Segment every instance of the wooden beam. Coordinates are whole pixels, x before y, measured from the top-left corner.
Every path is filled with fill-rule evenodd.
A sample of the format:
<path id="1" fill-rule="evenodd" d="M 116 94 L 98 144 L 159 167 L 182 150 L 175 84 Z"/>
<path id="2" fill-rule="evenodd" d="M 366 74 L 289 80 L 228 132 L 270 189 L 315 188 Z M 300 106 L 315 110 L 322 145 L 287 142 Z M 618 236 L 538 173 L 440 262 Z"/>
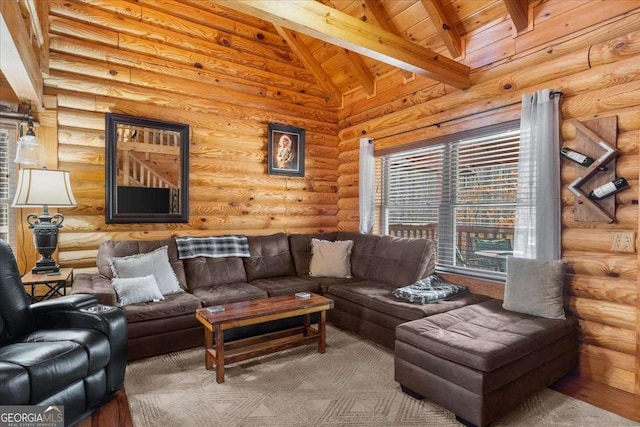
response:
<path id="1" fill-rule="evenodd" d="M 340 53 L 344 58 L 349 69 L 353 72 L 355 76 L 362 85 L 368 95 L 373 95 L 375 92 L 375 79 L 360 56 L 346 49 L 339 49 Z"/>
<path id="2" fill-rule="evenodd" d="M 42 107 L 43 97 L 43 80 L 37 58 L 31 44 L 29 32 L 24 24 L 18 3 L 14 1 L 0 1 L 0 58 L 0 69 L 16 95 L 22 101 L 28 101 L 38 108 Z"/>
<path id="3" fill-rule="evenodd" d="M 314 76 L 317 81 L 328 93 L 330 98 L 341 104 L 342 93 L 319 63 L 314 57 L 307 47 L 297 36 L 294 32 L 279 25 L 275 25 L 276 29 L 280 35 L 287 43 L 291 49 L 299 58 L 305 66 Z"/>
<path id="4" fill-rule="evenodd" d="M 261 19 L 266 19 L 284 27 L 338 46 L 399 68 L 420 74 L 461 89 L 470 88 L 469 67 L 409 41 L 399 36 L 362 21 L 354 17 L 311 0 L 292 0 L 286 1 L 252 0 L 237 1 L 209 0 L 209 1 Z"/>
<path id="5" fill-rule="evenodd" d="M 528 11 L 528 0 L 503 0 L 503 1 L 514 25 L 517 31 L 520 32 L 528 28 L 529 24 Z"/>
<path id="6" fill-rule="evenodd" d="M 460 36 L 455 28 L 453 20 L 447 13 L 439 0 L 421 0 L 422 3 L 438 33 L 443 40 L 449 51 L 454 58 L 458 57 L 462 55 L 462 42 Z"/>
<path id="7" fill-rule="evenodd" d="M 394 34 L 398 35 L 398 31 L 395 27 L 390 21 L 388 16 L 380 0 L 364 0 L 364 5 L 369 11 L 373 19 L 373 24 L 378 26 L 384 30 Z M 407 80 L 413 77 L 414 73 L 410 71 L 402 70 L 403 74 Z"/>

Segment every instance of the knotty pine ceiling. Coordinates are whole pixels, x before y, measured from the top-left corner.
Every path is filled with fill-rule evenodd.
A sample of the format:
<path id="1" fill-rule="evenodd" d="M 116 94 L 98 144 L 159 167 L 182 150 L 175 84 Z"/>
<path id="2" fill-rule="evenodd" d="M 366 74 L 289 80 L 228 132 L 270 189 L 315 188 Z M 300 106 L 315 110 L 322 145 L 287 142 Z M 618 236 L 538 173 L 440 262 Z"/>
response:
<path id="1" fill-rule="evenodd" d="M 123 65 L 136 61 L 136 55 L 153 55 L 158 57 L 165 74 L 170 62 L 177 62 L 182 67 L 197 67 L 206 78 L 220 74 L 233 79 L 225 83 L 230 88 L 240 80 L 283 87 L 270 73 L 294 81 L 286 84 L 300 94 L 323 97 L 331 102 L 327 105 L 340 106 L 342 95 L 361 90 L 368 96 L 375 95 L 375 80 L 390 73 L 402 73 L 408 78 L 431 78 L 463 89 L 471 84 L 447 81 L 450 72 L 422 73 L 421 63 L 426 56 L 436 67 L 445 60 L 467 70 L 459 72 L 468 80 L 469 70 L 474 68 L 473 58 L 465 58 L 466 46 L 486 46 L 497 30 L 503 39 L 506 32 L 516 34 L 511 16 L 519 16 L 519 28 L 526 29 L 528 0 L 322 0 L 318 1 L 192 0 L 49 0 L 51 70 L 76 73 L 78 69 L 68 55 L 77 55 Z M 365 27 L 346 27 L 347 35 L 339 35 L 347 44 L 356 42 L 364 29 L 382 45 L 388 47 L 398 41 L 388 37 L 398 37 L 405 44 L 388 52 L 368 54 L 357 53 L 333 43 L 331 28 L 320 28 L 325 34 L 311 36 L 298 31 L 298 25 L 314 18 L 301 13 L 292 20 L 273 23 L 275 16 L 261 11 L 245 12 L 254 3 L 260 7 L 291 6 L 296 3 L 328 8 L 347 14 Z M 131 54 L 92 54 L 96 49 L 74 39 L 89 39 Z M 398 66 L 393 57 L 396 52 L 402 55 L 408 52 L 419 65 Z M 326 24 L 333 20 L 332 12 L 324 13 Z M 45 85 L 54 81 L 45 77 Z M 252 72 L 258 68 L 260 76 Z"/>

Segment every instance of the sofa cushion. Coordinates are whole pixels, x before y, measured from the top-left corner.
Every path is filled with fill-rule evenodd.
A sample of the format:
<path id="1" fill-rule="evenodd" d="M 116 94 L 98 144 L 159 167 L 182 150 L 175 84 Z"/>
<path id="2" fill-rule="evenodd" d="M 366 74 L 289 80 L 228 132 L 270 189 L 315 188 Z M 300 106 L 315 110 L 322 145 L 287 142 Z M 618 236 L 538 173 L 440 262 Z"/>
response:
<path id="1" fill-rule="evenodd" d="M 307 234 L 292 234 L 288 236 L 290 245 L 290 249 L 297 275 L 300 276 L 308 275 L 311 255 L 311 240 L 314 238 L 329 241 L 334 241 L 336 237 L 337 232 L 331 232 L 327 233 Z"/>
<path id="2" fill-rule="evenodd" d="M 217 285 L 234 283 L 239 282 L 246 282 L 247 279 L 242 259 L 238 257 L 214 258 L 198 257 L 184 260 L 184 264 L 188 287 L 190 291 L 200 288 L 206 288 Z"/>
<path id="3" fill-rule="evenodd" d="M 159 301 L 164 299 L 153 274 L 141 277 L 123 278 L 112 278 L 112 285 L 117 295 L 118 300 L 117 305 L 120 306 L 157 300 Z"/>
<path id="4" fill-rule="evenodd" d="M 319 291 L 323 294 L 327 292 L 329 287 L 333 285 L 340 284 L 344 284 L 360 282 L 362 281 L 362 278 L 355 277 L 347 278 L 318 277 L 306 275 L 304 278 L 309 281 L 313 281 L 319 285 Z"/>
<path id="5" fill-rule="evenodd" d="M 267 279 L 261 279 L 250 282 L 250 284 L 267 292 L 269 297 L 293 294 L 297 292 L 308 292 L 319 293 L 320 287 L 318 283 L 307 279 L 296 276 L 288 276 L 286 277 L 282 277 Z"/>
<path id="6" fill-rule="evenodd" d="M 30 384 L 29 374 L 26 368 L 17 364 L 0 361 L 0 384 L 3 384 L 0 388 L 0 402 L 4 405 L 25 405 L 29 404 Z"/>
<path id="7" fill-rule="evenodd" d="M 156 319 L 172 317 L 187 314 L 194 314 L 196 309 L 201 307 L 200 300 L 196 297 L 186 292 L 181 292 L 183 293 L 167 295 L 163 301 L 157 302 L 147 302 L 138 304 L 134 304 L 121 307 L 126 315 L 128 323 L 131 323 Z"/>
<path id="8" fill-rule="evenodd" d="M 376 245 L 374 254 L 371 259 L 371 263 L 366 273 L 365 278 L 399 287 L 408 285 L 433 273 L 435 268 L 436 256 L 435 246 L 433 241 L 425 239 L 416 239 L 400 238 L 389 236 L 382 236 Z"/>
<path id="9" fill-rule="evenodd" d="M 251 257 L 247 258 L 243 258 L 243 261 L 248 281 L 274 277 L 291 276 L 296 274 L 289 246 L 289 241 L 285 233 L 279 233 L 274 235 L 262 236 L 248 236 L 249 242 Z"/>
<path id="10" fill-rule="evenodd" d="M 89 363 L 87 375 L 97 372 L 105 367 L 109 362 L 111 357 L 110 342 L 104 334 L 95 330 L 87 329 L 57 329 L 53 330 L 37 330 L 22 338 L 20 342 L 31 342 L 35 343 L 46 342 L 73 342 L 79 345 L 87 353 Z"/>
<path id="11" fill-rule="evenodd" d="M 245 283 L 233 283 L 221 285 L 211 286 L 207 288 L 198 288 L 193 291 L 193 295 L 201 301 L 204 307 L 218 305 L 222 305 L 235 302 L 254 300 L 269 297 L 267 292 L 255 286 Z"/>
<path id="12" fill-rule="evenodd" d="M 316 239 L 311 239 L 311 249 L 312 253 L 309 268 L 309 275 L 317 277 L 326 277 L 351 278 L 351 262 L 350 257 L 354 241 L 350 240 L 333 242 Z"/>
<path id="13" fill-rule="evenodd" d="M 489 297 L 469 293 L 460 295 L 448 301 L 441 301 L 436 304 L 417 305 L 399 300 L 393 296 L 393 292 L 396 288 L 395 286 L 366 280 L 354 283 L 330 285 L 325 296 L 329 298 L 333 295 L 382 313 L 404 320 L 414 320 L 463 307 L 470 304 L 486 301 Z"/>
<path id="14" fill-rule="evenodd" d="M 99 273 L 104 277 L 111 279 L 114 277 L 111 267 L 109 263 L 109 258 L 116 257 L 123 257 L 151 252 L 163 246 L 167 246 L 168 259 L 181 287 L 187 290 L 187 285 L 184 271 L 183 262 L 178 257 L 177 247 L 174 239 L 165 239 L 161 240 L 154 240 L 126 241 L 110 240 L 101 243 L 99 247 L 96 261 Z"/>
<path id="15" fill-rule="evenodd" d="M 378 235 L 369 235 L 352 232 L 338 232 L 336 236 L 336 240 L 351 240 L 354 242 L 351 254 L 351 272 L 353 276 L 365 278 L 368 270 L 371 265 L 372 258 L 377 244 L 382 237 Z"/>
<path id="16" fill-rule="evenodd" d="M 31 386 L 28 404 L 36 404 L 51 395 L 84 378 L 89 370 L 89 358 L 85 349 L 80 345 L 71 341 L 62 341 L 58 342 L 18 342 L 0 348 L 0 361 L 24 367 L 28 372 Z"/>
<path id="17" fill-rule="evenodd" d="M 444 313 L 399 325 L 396 329 L 396 338 L 423 350 L 459 364 L 483 371 L 489 372 L 531 353 L 563 337 L 574 333 L 578 322 L 574 317 L 565 320 L 549 319 L 509 311 L 502 308 L 502 300 L 491 299 L 485 302 L 464 307 L 449 313 Z"/>
<path id="18" fill-rule="evenodd" d="M 563 297 L 564 279 L 567 261 L 549 260 L 542 260 L 507 257 L 507 276 L 505 287 L 503 307 L 508 310 L 553 319 L 564 319 Z"/>

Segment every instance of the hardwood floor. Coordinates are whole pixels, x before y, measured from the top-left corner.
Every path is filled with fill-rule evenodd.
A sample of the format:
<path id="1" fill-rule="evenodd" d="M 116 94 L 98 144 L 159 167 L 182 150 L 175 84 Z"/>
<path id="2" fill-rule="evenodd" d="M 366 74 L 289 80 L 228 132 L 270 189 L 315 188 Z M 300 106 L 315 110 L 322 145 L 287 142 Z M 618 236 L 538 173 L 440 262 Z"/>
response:
<path id="1" fill-rule="evenodd" d="M 636 421 L 640 422 L 640 397 L 592 380 L 580 378 L 577 373 L 573 373 L 566 376 L 550 386 L 550 388 L 598 407 Z"/>
<path id="2" fill-rule="evenodd" d="M 86 418 L 75 425 L 75 427 L 133 427 L 133 426 L 128 399 L 125 390 L 123 389 L 117 392 L 111 401 L 94 412 L 91 416 Z"/>

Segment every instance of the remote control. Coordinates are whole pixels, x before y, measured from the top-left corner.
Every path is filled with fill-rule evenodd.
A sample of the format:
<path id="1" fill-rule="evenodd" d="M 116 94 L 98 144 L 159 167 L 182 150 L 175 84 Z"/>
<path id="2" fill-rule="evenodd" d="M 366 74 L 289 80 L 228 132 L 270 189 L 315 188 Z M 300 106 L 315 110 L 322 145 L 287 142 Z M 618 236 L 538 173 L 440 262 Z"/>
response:
<path id="1" fill-rule="evenodd" d="M 225 311 L 225 307 L 223 306 L 210 306 L 212 307 L 207 307 L 207 311 L 211 313 L 216 313 Z"/>
<path id="2" fill-rule="evenodd" d="M 299 299 L 309 299 L 311 298 L 311 294 L 307 292 L 297 292 L 299 293 L 295 293 L 295 297 Z"/>

